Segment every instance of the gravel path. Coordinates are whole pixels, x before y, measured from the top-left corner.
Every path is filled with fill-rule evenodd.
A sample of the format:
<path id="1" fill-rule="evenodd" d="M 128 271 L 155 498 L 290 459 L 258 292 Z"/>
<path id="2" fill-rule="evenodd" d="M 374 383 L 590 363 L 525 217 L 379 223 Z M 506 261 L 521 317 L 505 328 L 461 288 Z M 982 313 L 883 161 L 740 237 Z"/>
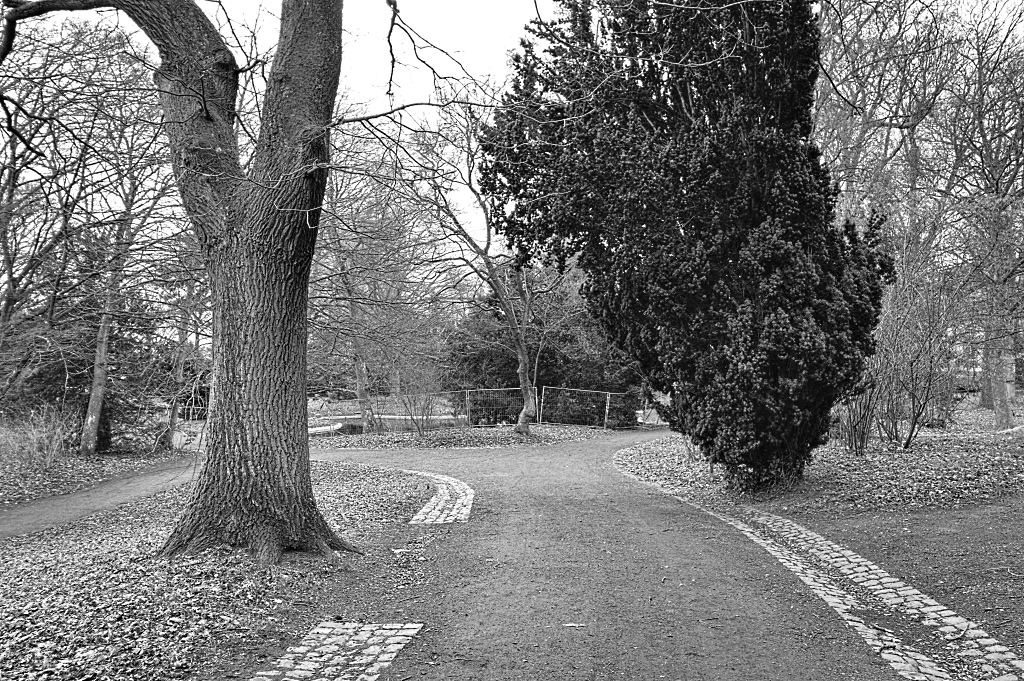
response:
<path id="1" fill-rule="evenodd" d="M 102 510 L 114 508 L 119 505 L 137 498 L 148 496 L 177 487 L 192 480 L 196 472 L 197 460 L 195 456 L 187 456 L 164 461 L 126 476 L 104 481 L 92 487 L 64 495 L 46 497 L 0 509 L 0 539 L 39 531 L 48 528 L 67 524 Z"/>
<path id="2" fill-rule="evenodd" d="M 171 564 L 151 558 L 185 500 L 188 460 L 81 493 L 0 511 L 0 678 L 108 678 L 113 680 L 251 678 L 321 621 L 345 622 L 332 630 L 403 642 L 381 679 L 895 679 L 898 663 L 916 671 L 935 661 L 971 680 L 985 662 L 953 663 L 970 646 L 984 646 L 984 655 L 1003 655 L 993 629 L 976 627 L 977 638 L 953 632 L 955 649 L 945 658 L 942 625 L 955 629 L 961 618 L 917 591 L 892 607 L 937 621 L 907 624 L 886 618 L 892 613 L 873 605 L 873 620 L 857 610 L 872 596 L 888 602 L 892 597 L 880 576 L 875 586 L 845 573 L 865 567 L 889 580 L 890 555 L 880 555 L 870 541 L 858 549 L 869 562 L 767 513 L 745 510 L 733 502 L 716 517 L 622 473 L 615 464 L 664 485 L 684 470 L 694 498 L 714 496 L 712 479 L 662 432 L 603 435 L 583 442 L 543 433 L 533 441 L 501 449 L 504 433 L 490 433 L 476 447 L 399 449 L 408 442 L 377 443 L 392 449 L 319 449 L 313 453 L 317 495 L 330 520 L 368 549 L 366 557 L 347 556 L 343 567 L 315 567 L 298 560 L 251 579 L 252 566 L 235 554 L 216 552 Z M 977 500 L 1013 488 L 1015 454 L 989 454 L 974 479 Z M 829 487 L 804 500 L 791 495 L 770 505 L 787 505 L 805 515 L 819 509 Z M 933 503 L 933 496 L 896 484 L 897 477 L 875 489 L 912 490 L 892 497 L 902 504 Z M 451 510 L 416 513 L 424 504 L 440 507 L 426 480 L 447 488 Z M 155 495 L 82 520 L 74 519 L 125 500 L 168 488 Z M 936 646 L 916 658 L 921 649 L 916 637 L 937 633 Z M 63 528 L 2 540 L 47 524 L 70 523 Z M 836 496 L 829 506 L 861 503 Z M 963 490 L 959 471 L 949 490 Z"/>
<path id="3" fill-rule="evenodd" d="M 894 672 L 784 567 L 734 529 L 656 489 L 623 476 L 613 465 L 614 451 L 663 434 L 631 433 L 550 448 L 483 451 L 324 452 L 321 458 L 414 469 L 455 477 L 475 490 L 472 516 L 467 523 L 441 527 L 417 526 L 424 585 L 413 592 L 379 592 L 371 621 L 425 622 L 424 628 L 395 661 L 386 679 L 518 679 L 758 679 L 893 679 Z"/>

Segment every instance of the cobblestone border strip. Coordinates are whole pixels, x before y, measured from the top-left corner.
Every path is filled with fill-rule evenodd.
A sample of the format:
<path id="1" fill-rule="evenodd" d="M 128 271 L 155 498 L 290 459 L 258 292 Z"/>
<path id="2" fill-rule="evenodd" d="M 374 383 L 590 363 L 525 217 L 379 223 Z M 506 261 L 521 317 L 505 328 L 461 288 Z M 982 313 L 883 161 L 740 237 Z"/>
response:
<path id="1" fill-rule="evenodd" d="M 460 522 L 467 522 L 470 514 L 475 493 L 473 489 L 460 480 L 449 476 L 412 470 L 406 470 L 405 472 L 430 478 L 435 484 L 437 489 L 436 493 L 418 513 L 412 519 L 409 524 L 438 524 Z"/>
<path id="2" fill-rule="evenodd" d="M 300 679 L 311 681 L 376 681 L 383 669 L 389 665 L 399 652 L 422 628 L 422 623 L 363 624 L 356 622 L 337 622 L 325 621 L 317 625 L 303 638 L 298 646 L 289 647 L 284 655 L 275 661 L 274 669 L 257 672 L 249 681 L 294 681 Z"/>
<path id="3" fill-rule="evenodd" d="M 953 677 L 936 662 L 915 648 L 904 644 L 890 631 L 871 624 L 850 611 L 865 609 L 857 599 L 841 588 L 826 574 L 808 564 L 800 555 L 786 547 L 758 533 L 754 528 L 739 520 L 711 510 L 677 496 L 679 501 L 698 509 L 732 526 L 763 548 L 809 587 L 812 592 L 827 603 L 838 614 L 845 624 L 855 630 L 873 650 L 889 663 L 900 676 L 917 681 L 948 681 Z M 999 681 L 1012 681 L 1007 678 Z"/>
<path id="4" fill-rule="evenodd" d="M 836 570 L 848 580 L 866 590 L 879 602 L 914 619 L 920 618 L 922 624 L 935 628 L 935 632 L 955 654 L 978 666 L 980 671 L 990 676 L 998 675 L 996 681 L 1017 681 L 1024 672 L 1024 661 L 975 623 L 890 575 L 881 568 L 855 553 L 792 521 L 766 512 L 749 510 L 749 514 L 753 521 L 765 527 L 818 562 Z"/>

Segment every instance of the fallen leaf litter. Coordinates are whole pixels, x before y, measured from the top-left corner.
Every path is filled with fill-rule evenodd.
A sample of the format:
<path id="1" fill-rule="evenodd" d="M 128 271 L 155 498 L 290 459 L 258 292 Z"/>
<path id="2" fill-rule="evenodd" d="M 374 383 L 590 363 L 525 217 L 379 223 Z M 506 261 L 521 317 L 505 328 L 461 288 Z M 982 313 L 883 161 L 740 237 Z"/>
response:
<path id="1" fill-rule="evenodd" d="M 189 678 L 220 649 L 241 645 L 258 645 L 270 632 L 288 641 L 302 634 L 285 623 L 284 611 L 294 604 L 313 603 L 326 583 L 343 578 L 343 567 L 326 563 L 261 568 L 240 552 L 213 550 L 168 561 L 153 557 L 188 499 L 190 486 L 186 485 L 90 517 L 68 526 L 1 542 L 0 581 L 0 677 L 26 681 L 62 681 L 66 679 L 102 679 L 106 681 L 141 681 Z M 313 462 L 314 490 L 328 520 L 341 528 L 348 539 L 362 545 L 377 543 L 386 526 L 406 521 L 429 496 L 422 477 L 356 464 Z M 383 548 L 370 557 L 379 562 Z"/>
<path id="2" fill-rule="evenodd" d="M 0 678 L 34 681 L 86 680 L 139 681 L 191 678 L 223 650 L 264 647 L 269 639 L 285 642 L 302 636 L 286 610 L 314 603 L 327 585 L 338 582 L 340 567 L 331 564 L 258 567 L 245 555 L 220 548 L 166 562 L 154 557 L 189 497 L 192 485 L 185 485 L 61 527 L 22 537 L 12 537 L 0 543 Z M 314 489 L 324 514 L 355 543 L 368 548 L 368 557 L 399 590 L 420 580 L 418 559 L 378 546 L 387 526 L 406 523 L 430 497 L 430 489 L 420 475 L 359 465 L 312 461 Z M 421 437 L 408 433 L 311 438 L 312 447 L 371 449 L 538 446 L 599 437 L 604 432 L 587 428 L 534 426 L 530 437 L 517 436 L 510 427 L 434 432 Z M 128 457 L 95 461 L 70 457 L 57 463 L 57 468 L 24 475 L 0 490 L 0 505 L 72 491 L 171 457 Z M 417 551 L 415 538 L 407 544 Z"/>

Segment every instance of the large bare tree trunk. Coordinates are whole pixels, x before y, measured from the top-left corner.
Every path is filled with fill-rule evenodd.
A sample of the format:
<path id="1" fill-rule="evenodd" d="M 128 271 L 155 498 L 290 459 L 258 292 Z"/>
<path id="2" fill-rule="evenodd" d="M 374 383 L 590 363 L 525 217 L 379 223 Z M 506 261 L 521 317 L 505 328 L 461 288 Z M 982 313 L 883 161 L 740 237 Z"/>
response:
<path id="1" fill-rule="evenodd" d="M 194 196 L 191 213 L 202 213 L 208 226 L 205 240 L 214 318 L 214 379 L 207 463 L 199 477 L 191 503 L 163 549 L 166 556 L 223 543 L 250 548 L 260 560 L 274 563 L 285 549 L 329 552 L 333 549 L 356 549 L 336 535 L 319 512 L 313 497 L 308 456 L 306 386 L 306 334 L 307 284 L 326 181 L 328 130 L 340 74 L 342 2 L 336 0 L 285 0 L 282 6 L 280 42 L 269 79 L 257 149 L 246 182 L 236 181 L 222 188 L 200 173 L 209 148 L 190 138 L 180 145 L 183 154 L 195 154 L 198 167 L 178 170 L 183 185 L 194 177 L 208 191 Z M 220 44 L 205 68 L 224 72 L 233 65 Z M 215 204 L 220 214 L 209 217 L 199 203 L 212 193 L 226 192 Z M 199 115 L 192 96 L 190 103 L 181 97 L 173 98 L 176 106 L 188 106 L 192 117 Z M 227 171 L 243 178 L 234 150 Z M 204 81 L 204 74 L 190 73 L 189 82 Z M 233 109 L 223 111 L 227 124 L 234 115 Z M 237 72 L 231 70 L 231 87 L 236 87 Z"/>
<path id="2" fill-rule="evenodd" d="M 214 374 L 216 378 L 210 417 L 210 458 L 199 478 L 193 500 L 163 551 L 172 554 L 183 549 L 200 549 L 222 543 L 252 548 L 259 559 L 275 562 L 283 549 L 325 552 L 349 547 L 331 531 L 313 501 L 308 457 L 294 454 L 307 451 L 307 414 L 305 398 L 306 279 L 315 239 L 314 230 L 299 231 L 283 257 L 275 257 L 273 244 L 240 240 L 221 250 L 210 268 L 214 319 Z"/>
<path id="3" fill-rule="evenodd" d="M 235 127 L 239 67 L 217 29 L 193 0 L 7 0 L 0 62 L 12 48 L 17 21 L 54 11 L 111 7 L 124 11 L 157 46 L 161 63 L 153 77 L 159 90 L 173 166 L 181 198 L 199 240 L 210 277 L 214 316 L 214 385 L 208 458 L 186 511 L 161 551 L 165 556 L 222 544 L 251 549 L 260 560 L 276 561 L 285 549 L 328 551 L 352 547 L 332 532 L 316 506 L 311 485 L 306 424 L 306 289 L 327 176 L 330 125 L 340 76 L 343 0 L 281 0 L 279 40 L 262 105 L 260 131 L 248 169 L 242 168 Z"/>
<path id="4" fill-rule="evenodd" d="M 992 397 L 992 404 L 995 416 L 995 431 L 1007 430 L 1014 427 L 1014 418 L 1012 410 L 1012 402 L 1014 395 L 1015 372 L 1012 335 L 1004 329 L 990 329 L 986 330 L 986 342 L 989 358 L 989 373 L 988 380 Z"/>

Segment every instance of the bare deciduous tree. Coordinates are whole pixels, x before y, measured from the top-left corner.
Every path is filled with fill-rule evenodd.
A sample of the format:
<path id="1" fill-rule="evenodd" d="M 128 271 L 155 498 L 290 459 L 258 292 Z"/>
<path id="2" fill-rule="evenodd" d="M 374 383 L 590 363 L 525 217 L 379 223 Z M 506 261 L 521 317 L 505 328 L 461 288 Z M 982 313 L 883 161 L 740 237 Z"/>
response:
<path id="1" fill-rule="evenodd" d="M 306 337 L 307 285 L 328 172 L 330 131 L 341 70 L 342 0 L 282 0 L 279 40 L 262 102 L 259 134 L 249 162 L 243 169 L 236 125 L 240 67 L 220 32 L 194 0 L 4 0 L 4 32 L 0 44 L 0 62 L 12 51 L 18 22 L 59 10 L 113 8 L 127 15 L 155 45 L 161 62 L 154 74 L 178 189 L 202 251 L 212 290 L 214 387 L 207 463 L 200 475 L 191 502 L 163 548 L 165 556 L 222 544 L 250 548 L 262 561 L 276 561 L 285 549 L 326 552 L 354 547 L 339 537 L 323 518 L 312 495 L 307 445 L 306 380 Z"/>

